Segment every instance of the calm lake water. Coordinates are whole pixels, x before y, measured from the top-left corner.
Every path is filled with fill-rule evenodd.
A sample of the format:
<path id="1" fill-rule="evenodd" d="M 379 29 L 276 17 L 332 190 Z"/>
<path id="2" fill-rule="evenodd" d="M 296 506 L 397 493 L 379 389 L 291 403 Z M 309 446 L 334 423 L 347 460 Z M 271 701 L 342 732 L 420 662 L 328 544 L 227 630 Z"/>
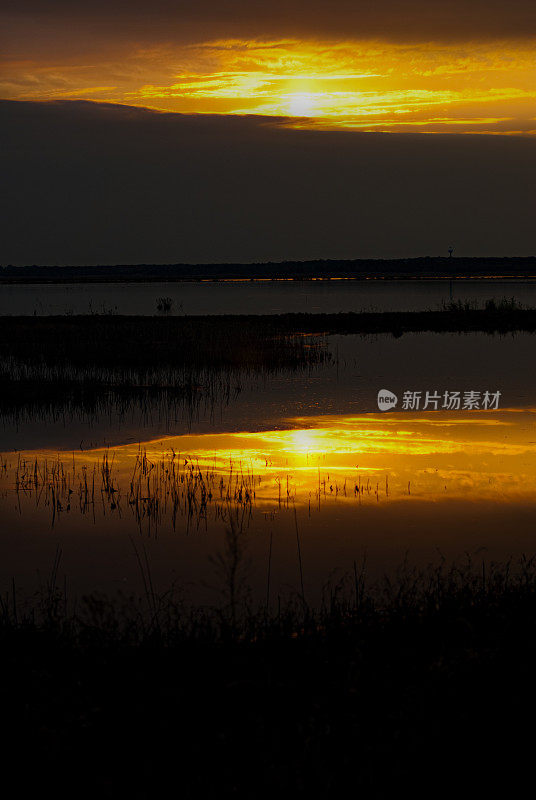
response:
<path id="1" fill-rule="evenodd" d="M 0 315 L 115 313 L 129 315 L 154 315 L 157 311 L 157 299 L 170 296 L 173 302 L 171 313 L 192 315 L 219 314 L 274 314 L 299 312 L 312 313 L 332 313 L 371 310 L 400 311 L 435 310 L 450 299 L 483 303 L 489 299 L 513 298 L 524 304 L 536 307 L 536 281 L 495 279 L 474 281 L 414 280 L 386 281 L 259 281 L 225 282 L 136 283 L 32 285 L 0 285 Z"/>
<path id="2" fill-rule="evenodd" d="M 146 557 L 156 589 L 165 591 L 173 582 L 189 601 L 217 603 L 221 592 L 221 566 L 230 553 L 229 535 L 239 537 L 240 569 L 255 599 L 287 597 L 300 589 L 298 545 L 307 598 L 317 601 L 326 582 L 335 582 L 365 558 L 371 579 L 407 559 L 421 565 L 441 558 L 501 559 L 536 552 L 536 379 L 533 336 L 523 333 L 500 338 L 483 335 L 415 334 L 400 337 L 332 337 L 328 342 L 333 361 L 310 369 L 267 376 L 234 375 L 232 392 L 223 398 L 172 407 L 160 401 L 119 407 L 110 402 L 92 413 L 72 407 L 33 407 L 3 414 L 0 426 L 0 516 L 0 589 L 9 587 L 14 576 L 20 588 L 30 592 L 48 581 L 57 550 L 61 550 L 60 578 L 66 577 L 71 593 L 143 591 L 138 556 Z M 498 410 L 400 410 L 405 391 L 426 392 L 501 392 Z M 400 398 L 396 412 L 379 413 L 376 400 L 379 389 L 390 389 Z"/>

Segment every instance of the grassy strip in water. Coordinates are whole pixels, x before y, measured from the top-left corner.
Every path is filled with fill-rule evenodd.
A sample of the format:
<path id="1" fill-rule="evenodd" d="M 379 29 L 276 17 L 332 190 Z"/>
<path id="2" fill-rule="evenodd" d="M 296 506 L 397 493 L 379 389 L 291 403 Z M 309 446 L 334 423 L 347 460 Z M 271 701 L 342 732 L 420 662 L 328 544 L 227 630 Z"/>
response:
<path id="1" fill-rule="evenodd" d="M 40 361 L 48 364 L 95 365 L 111 368 L 132 368 L 138 370 L 152 370 L 158 367 L 229 369 L 236 368 L 270 370 L 298 367 L 317 362 L 322 356 L 321 342 L 304 340 L 299 329 L 292 330 L 292 324 L 277 324 L 280 318 L 231 316 L 219 317 L 124 317 L 112 315 L 92 315 L 86 316 L 30 317 L 0 317 L 0 355 L 30 362 Z"/>
<path id="2" fill-rule="evenodd" d="M 95 408 L 104 401 L 119 406 L 126 402 L 141 404 L 142 409 L 156 394 L 164 404 L 177 398 L 193 407 L 204 397 L 215 403 L 238 389 L 237 378 L 248 373 L 272 374 L 281 370 L 304 370 L 332 359 L 325 338 L 327 334 L 389 334 L 400 336 L 406 332 L 487 332 L 536 331 L 536 310 L 520 308 L 516 302 L 504 300 L 500 302 L 490 301 L 481 309 L 470 303 L 451 302 L 440 311 L 365 313 L 168 317 L 126 317 L 111 315 L 44 317 L 0 317 L 0 403 L 3 413 L 17 415 L 21 409 L 53 408 L 58 404 L 87 409 Z"/>
<path id="3" fill-rule="evenodd" d="M 243 324 L 241 317 L 229 318 L 221 325 L 216 317 L 196 318 L 191 322 L 189 318 L 116 317 L 103 315 L 80 317 L 0 317 L 0 408 L 2 413 L 15 416 L 23 410 L 78 408 L 89 411 L 108 404 L 118 408 L 125 404 L 137 404 L 142 412 L 158 403 L 182 402 L 186 409 L 195 409 L 202 401 L 214 405 L 225 402 L 240 389 L 241 382 L 248 374 L 269 375 L 285 370 L 307 369 L 330 359 L 324 339 L 277 331 L 270 325 Z"/>
<path id="4" fill-rule="evenodd" d="M 158 797 L 170 791 L 182 797 L 272 797 L 280 791 L 297 796 L 338 796 L 345 789 L 365 798 L 388 798 L 411 792 L 412 797 L 495 796 L 503 789 L 513 796 L 522 783 L 533 750 L 532 731 L 526 726 L 536 709 L 533 680 L 536 663 L 536 568 L 525 559 L 514 570 L 511 565 L 436 567 L 420 572 L 406 568 L 369 591 L 359 568 L 345 582 L 327 591 L 323 607 L 313 611 L 299 598 L 282 609 L 218 609 L 194 612 L 154 592 L 146 570 L 146 597 L 121 607 L 105 598 L 88 598 L 70 613 L 65 595 L 56 589 L 57 565 L 34 613 L 24 613 L 12 593 L 2 599 L 0 626 L 2 717 L 10 741 L 3 751 L 5 765 L 32 764 L 17 775 L 21 794 L 33 778 L 37 785 L 54 785 L 55 796 Z"/>
<path id="5" fill-rule="evenodd" d="M 271 369 L 299 366 L 317 361 L 322 350 L 322 342 L 302 335 L 393 333 L 428 331 L 439 332 L 482 332 L 536 331 L 536 309 L 524 309 L 513 301 L 489 301 L 483 309 L 468 303 L 450 303 L 439 311 L 319 314 L 241 315 L 163 317 L 129 317 L 105 315 L 45 317 L 0 317 L 0 356 L 50 363 L 91 364 L 114 367 L 154 368 L 159 365 L 220 368 L 237 367 Z"/>

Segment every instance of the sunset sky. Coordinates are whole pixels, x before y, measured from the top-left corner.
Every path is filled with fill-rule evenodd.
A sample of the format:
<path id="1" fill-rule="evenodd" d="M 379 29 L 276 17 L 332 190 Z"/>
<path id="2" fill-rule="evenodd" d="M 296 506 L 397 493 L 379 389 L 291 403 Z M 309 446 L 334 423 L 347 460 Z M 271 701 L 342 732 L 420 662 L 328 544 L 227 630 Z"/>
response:
<path id="1" fill-rule="evenodd" d="M 536 5 L 530 0 L 412 0 L 408 2 L 360 0 L 265 2 L 203 0 L 199 2 L 97 0 L 92 3 L 61 0 L 3 2 L 3 61 L 1 94 L 4 98 L 31 100 L 81 99 L 111 102 L 186 113 L 253 114 L 291 118 L 289 125 L 379 131 L 536 132 L 536 65 L 535 61 Z"/>
<path id="2" fill-rule="evenodd" d="M 80 132 L 79 115 L 105 126 L 113 119 L 126 121 L 119 107 L 164 112 L 154 124 L 169 130 L 169 112 L 176 112 L 174 125 L 183 126 L 202 115 L 204 136 L 214 136 L 214 147 L 221 146 L 221 123 L 232 118 L 240 127 L 225 127 L 224 139 L 244 130 L 249 145 L 258 140 L 255 158 L 263 159 L 281 144 L 267 143 L 259 132 L 267 126 L 281 135 L 277 141 L 294 150 L 314 141 L 323 228 L 332 231 L 319 242 L 307 241 L 300 225 L 294 225 L 295 240 L 264 212 L 265 227 L 256 217 L 258 246 L 223 246 L 214 231 L 213 248 L 185 246 L 184 260 L 233 260 L 298 257 L 336 257 L 427 254 L 430 248 L 446 249 L 444 242 L 406 237 L 408 208 L 394 227 L 400 246 L 374 240 L 355 247 L 355 231 L 340 231 L 347 211 L 330 209 L 326 219 L 325 198 L 343 174 L 330 173 L 328 156 L 342 139 L 299 139 L 300 132 L 316 132 L 325 137 L 346 133 L 435 134 L 500 134 L 512 138 L 507 157 L 526 164 L 528 178 L 533 159 L 536 124 L 536 4 L 531 0 L 358 0 L 263 2 L 252 0 L 181 2 L 170 0 L 97 0 L 91 4 L 77 0 L 4 0 L 2 5 L 0 97 L 9 102 L 1 106 L 12 156 L 7 177 L 13 180 L 11 214 L 26 178 L 12 165 L 20 156 L 22 173 L 34 157 L 44 169 L 42 114 L 52 113 L 50 100 L 66 124 Z M 465 254 L 486 253 L 493 245 L 497 254 L 530 254 L 533 250 L 526 226 L 524 201 L 514 199 L 513 221 L 495 246 L 487 212 L 480 210 L 469 226 L 466 209 L 455 209 L 451 198 L 444 209 L 437 182 L 432 192 L 447 240 L 453 237 Z M 43 243 L 54 223 L 43 218 L 43 204 L 32 210 L 25 195 L 26 215 L 46 230 L 27 246 L 17 240 L 0 261 L 53 260 L 55 252 Z M 503 177 L 486 184 L 498 161 L 490 157 L 475 183 L 483 188 L 483 203 L 490 202 L 489 192 L 501 186 L 502 195 L 492 201 L 501 220 L 506 188 L 524 194 L 517 175 L 502 164 Z M 168 236 L 158 218 L 138 258 L 181 260 L 175 244 L 161 246 Z M 403 175 L 412 215 L 429 212 L 412 207 L 414 193 L 426 190 L 427 149 L 412 151 L 416 184 Z M 118 247 L 116 239 L 113 248 L 93 255 L 83 247 L 69 248 L 69 259 L 116 258 L 120 260 L 136 257 L 133 242 Z M 33 144 L 28 141 L 26 153 L 11 150 L 10 134 L 20 141 L 21 100 L 32 117 Z M 441 158 L 455 171 L 458 188 L 463 178 L 452 138 L 444 141 Z M 368 224 L 377 233 L 393 223 L 393 208 L 386 211 L 383 199 Z M 139 142 L 139 126 L 149 119 L 132 110 L 129 138 Z M 49 161 L 58 193 L 65 198 L 66 174 L 58 175 Z M 76 234 L 82 220 L 72 220 L 67 227 L 77 242 L 90 234 Z M 371 141 L 355 138 L 355 146 L 362 154 Z M 244 186 L 237 186 L 232 199 L 243 203 Z M 521 139 L 533 142 L 524 156 L 519 149 Z M 190 159 L 200 158 L 195 140 L 191 142 Z M 110 176 L 108 197 L 117 195 L 117 186 Z M 204 186 L 214 202 L 210 174 Z M 368 183 L 371 204 L 379 188 Z M 296 131 L 294 140 L 282 137 L 283 130 Z M 93 153 L 100 163 L 113 156 Z M 92 116 L 81 101 L 94 105 Z M 158 238 L 158 246 L 150 246 L 151 235 Z M 108 139 L 103 129 L 97 140 Z M 264 241 L 271 230 L 271 246 Z M 95 170 L 86 158 L 89 174 Z M 56 262 L 68 257 L 57 253 Z"/>

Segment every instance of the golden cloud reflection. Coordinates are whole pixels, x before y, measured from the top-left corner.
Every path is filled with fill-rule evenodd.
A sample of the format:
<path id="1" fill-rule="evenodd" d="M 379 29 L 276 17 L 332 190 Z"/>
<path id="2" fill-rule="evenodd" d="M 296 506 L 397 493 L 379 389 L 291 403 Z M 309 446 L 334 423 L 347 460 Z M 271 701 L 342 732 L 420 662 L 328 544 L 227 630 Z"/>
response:
<path id="1" fill-rule="evenodd" d="M 261 475 L 267 486 L 259 494 L 270 497 L 270 485 L 289 477 L 296 501 L 303 502 L 317 495 L 356 498 L 356 488 L 369 497 L 418 497 L 434 500 L 464 496 L 505 500 L 511 497 L 536 496 L 536 435 L 534 414 L 503 411 L 462 415 L 437 413 L 428 415 L 396 414 L 353 416 L 326 416 L 291 420 L 297 428 L 259 433 L 244 432 L 205 437 L 193 437 L 192 441 L 182 441 L 202 462 L 214 456 L 221 467 L 226 459 L 242 464 L 253 473 Z"/>
<path id="2" fill-rule="evenodd" d="M 189 471 L 192 480 L 204 481 L 214 502 L 247 497 L 252 504 L 265 509 L 283 504 L 318 506 L 328 503 L 376 503 L 423 500 L 433 502 L 461 499 L 487 502 L 534 501 L 536 497 L 536 410 L 504 410 L 487 412 L 386 413 L 355 416 L 319 416 L 286 420 L 288 429 L 176 436 L 149 442 L 119 446 L 107 451 L 107 457 L 118 477 L 118 486 L 125 496 L 132 478 L 133 466 L 143 456 L 148 487 L 151 480 L 154 493 L 159 479 L 168 485 L 171 472 L 184 482 L 181 471 Z M 77 461 L 101 460 L 105 451 L 93 451 L 73 456 Z M 144 492 L 145 472 L 140 485 Z"/>

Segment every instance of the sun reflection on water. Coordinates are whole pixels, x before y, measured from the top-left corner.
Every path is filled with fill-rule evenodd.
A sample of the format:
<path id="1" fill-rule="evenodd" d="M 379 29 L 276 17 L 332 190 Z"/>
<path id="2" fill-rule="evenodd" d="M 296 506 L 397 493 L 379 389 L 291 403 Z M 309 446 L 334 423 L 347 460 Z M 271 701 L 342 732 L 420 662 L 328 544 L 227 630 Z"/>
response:
<path id="1" fill-rule="evenodd" d="M 334 500 L 340 502 L 447 501 L 451 499 L 506 502 L 533 501 L 536 497 L 536 462 L 535 409 L 488 412 L 387 413 L 356 416 L 325 415 L 284 420 L 285 429 L 262 431 L 243 431 L 179 436 L 68 455 L 41 451 L 5 457 L 3 486 L 14 488 L 13 476 L 16 472 L 16 487 L 32 487 L 34 474 L 63 476 L 54 491 L 74 491 L 91 469 L 106 482 L 102 469 L 103 458 L 114 476 L 113 502 L 132 494 L 133 474 L 140 482 L 139 499 L 152 495 L 158 503 L 180 491 L 200 491 L 204 501 L 248 503 L 265 509 L 291 503 L 319 507 Z"/>

